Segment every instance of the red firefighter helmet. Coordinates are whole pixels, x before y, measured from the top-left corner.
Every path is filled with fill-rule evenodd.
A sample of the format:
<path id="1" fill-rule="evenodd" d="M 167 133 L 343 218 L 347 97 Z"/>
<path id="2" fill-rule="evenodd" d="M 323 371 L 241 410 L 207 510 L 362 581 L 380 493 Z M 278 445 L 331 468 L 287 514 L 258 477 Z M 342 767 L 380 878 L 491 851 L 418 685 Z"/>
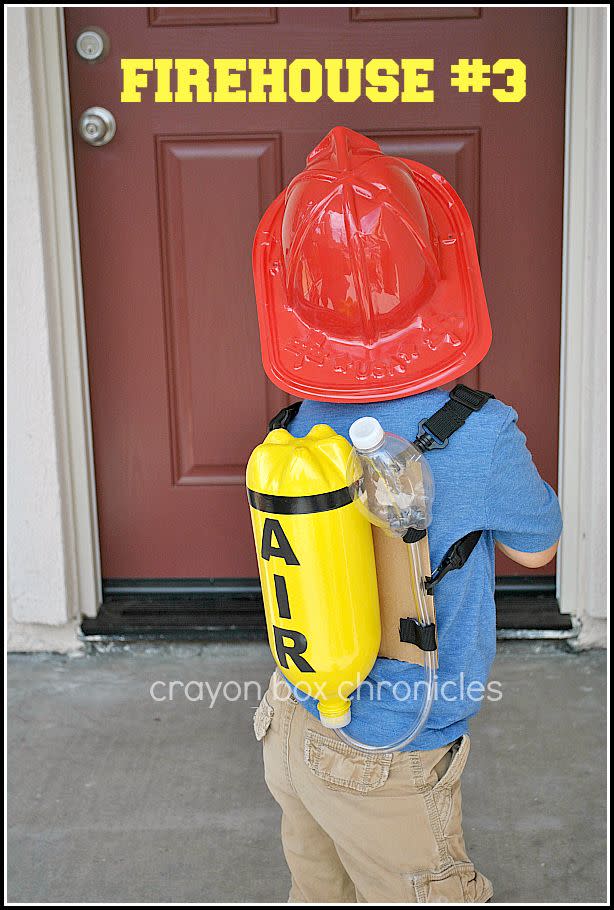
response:
<path id="1" fill-rule="evenodd" d="M 463 203 L 445 179 L 421 163 L 384 155 L 375 142 L 345 127 L 335 127 L 307 158 L 307 166 L 266 210 L 255 235 L 253 263 L 263 362 L 267 375 L 279 387 L 300 397 L 337 402 L 380 401 L 415 394 L 445 383 L 469 372 L 485 355 L 491 342 L 491 331 L 471 222 Z"/>

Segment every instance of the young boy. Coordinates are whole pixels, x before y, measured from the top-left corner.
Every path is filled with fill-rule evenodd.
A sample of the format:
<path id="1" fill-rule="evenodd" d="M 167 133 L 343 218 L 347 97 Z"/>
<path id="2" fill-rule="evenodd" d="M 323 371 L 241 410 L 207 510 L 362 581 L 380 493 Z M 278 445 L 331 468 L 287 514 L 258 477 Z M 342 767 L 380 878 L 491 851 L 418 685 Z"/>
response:
<path id="1" fill-rule="evenodd" d="M 494 547 L 525 567 L 546 565 L 555 555 L 561 528 L 560 509 L 552 489 L 539 477 L 512 409 L 492 398 L 454 413 L 448 444 L 425 452 L 436 484 L 428 541 L 432 567 L 438 565 L 452 544 L 474 530 L 483 532 L 464 567 L 446 575 L 436 587 L 438 660 L 436 696 L 426 726 L 404 752 L 367 753 L 351 747 L 319 723 L 315 701 L 292 689 L 277 671 L 254 719 L 256 736 L 263 740 L 266 783 L 282 810 L 282 842 L 292 877 L 291 902 L 487 902 L 493 887 L 467 858 L 461 824 L 460 777 L 469 753 L 468 721 L 481 707 L 495 650 Z M 490 341 L 490 330 L 471 228 L 461 201 L 441 177 L 421 165 L 383 156 L 375 143 L 347 129 L 335 128 L 309 156 L 308 165 L 266 213 L 255 242 L 254 263 L 264 364 L 272 381 L 305 400 L 288 428 L 294 436 L 305 436 L 315 424 L 326 424 L 349 439 L 349 426 L 360 416 L 375 416 L 385 430 L 413 440 L 421 433 L 420 423 L 445 407 L 450 395 L 440 387 L 467 372 L 484 357 Z M 370 697 L 354 697 L 348 733 L 358 741 L 378 745 L 393 741 L 409 728 L 421 705 L 406 694 L 424 676 L 420 666 L 379 657 L 368 677 Z"/>

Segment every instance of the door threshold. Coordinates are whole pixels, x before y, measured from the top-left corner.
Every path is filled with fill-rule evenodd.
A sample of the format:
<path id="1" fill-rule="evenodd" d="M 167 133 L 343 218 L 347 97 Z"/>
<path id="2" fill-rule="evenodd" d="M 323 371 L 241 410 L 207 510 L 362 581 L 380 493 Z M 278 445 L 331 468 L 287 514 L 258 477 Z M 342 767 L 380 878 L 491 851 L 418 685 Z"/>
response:
<path id="1" fill-rule="evenodd" d="M 108 580 L 104 586 L 104 601 L 96 617 L 84 619 L 81 625 L 81 637 L 86 641 L 180 641 L 184 642 L 265 641 L 267 636 L 262 599 L 258 581 L 254 579 L 165 579 L 124 580 Z M 519 639 L 564 639 L 576 637 L 577 633 L 570 616 L 560 612 L 555 594 L 555 579 L 548 577 L 497 578 L 495 597 L 497 613 L 497 637 L 502 640 Z"/>
<path id="2" fill-rule="evenodd" d="M 580 626 L 571 621 L 570 628 L 562 629 L 533 629 L 525 628 L 515 629 L 497 628 L 496 635 L 497 641 L 529 640 L 534 641 L 564 641 L 576 639 L 580 632 Z"/>
<path id="3" fill-rule="evenodd" d="M 254 630 L 236 629 L 231 627 L 206 629 L 202 628 L 140 631 L 125 631 L 113 630 L 101 624 L 99 632 L 90 627 L 84 630 L 82 626 L 77 638 L 86 643 L 161 643 L 210 644 L 263 642 L 267 640 L 266 628 Z M 568 629 L 514 629 L 496 628 L 496 641 L 572 641 L 578 637 L 580 629 L 578 625 L 573 625 Z"/>

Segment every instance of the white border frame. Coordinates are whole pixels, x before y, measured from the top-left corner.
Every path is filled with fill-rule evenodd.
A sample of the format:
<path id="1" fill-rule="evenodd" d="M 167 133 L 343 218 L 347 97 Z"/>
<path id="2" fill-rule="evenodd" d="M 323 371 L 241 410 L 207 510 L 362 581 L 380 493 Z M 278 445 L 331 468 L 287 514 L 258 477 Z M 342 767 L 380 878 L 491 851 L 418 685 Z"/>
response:
<path id="1" fill-rule="evenodd" d="M 37 149 L 37 164 L 42 218 L 47 297 L 62 502 L 66 549 L 65 558 L 69 602 L 67 608 L 68 617 L 95 616 L 101 602 L 101 580 L 89 395 L 73 161 L 63 9 L 56 7 L 31 7 L 26 10 L 32 91 Z"/>
<path id="2" fill-rule="evenodd" d="M 606 225 L 607 171 L 607 127 L 603 121 L 607 105 L 607 54 L 608 12 L 606 7 L 570 7 L 568 25 L 563 269 L 559 433 L 559 492 L 563 513 L 564 529 L 558 562 L 557 591 L 562 612 L 577 616 L 584 626 L 580 637 L 587 643 L 602 643 L 603 631 L 592 621 L 605 619 L 607 538 L 605 503 L 607 496 L 607 441 L 606 342 L 608 323 L 606 264 L 609 250 Z"/>
<path id="3" fill-rule="evenodd" d="M 73 591 L 70 615 L 95 615 L 101 600 L 101 577 L 80 268 L 63 9 L 46 7 L 27 9 L 32 85 L 36 115 L 40 190 L 43 215 L 55 386 L 67 542 L 66 564 Z M 599 179 L 602 149 L 595 148 L 593 128 L 603 115 L 602 69 L 606 62 L 598 54 L 600 32 L 606 55 L 607 12 L 605 7 L 568 7 L 566 169 L 564 196 L 564 225 L 559 483 L 565 526 L 556 580 L 562 611 L 582 615 L 589 590 L 586 585 L 588 571 L 596 569 L 593 548 L 597 536 L 604 537 L 604 528 L 593 520 L 588 529 L 581 519 L 588 511 L 580 505 L 587 502 L 586 472 L 591 463 L 592 435 L 580 431 L 578 416 L 591 407 L 585 392 L 593 362 L 590 343 L 595 336 L 594 313 L 605 303 L 587 267 L 587 253 L 604 241 L 598 235 L 602 223 L 595 219 L 594 179 Z M 596 412 L 599 433 L 603 413 Z"/>

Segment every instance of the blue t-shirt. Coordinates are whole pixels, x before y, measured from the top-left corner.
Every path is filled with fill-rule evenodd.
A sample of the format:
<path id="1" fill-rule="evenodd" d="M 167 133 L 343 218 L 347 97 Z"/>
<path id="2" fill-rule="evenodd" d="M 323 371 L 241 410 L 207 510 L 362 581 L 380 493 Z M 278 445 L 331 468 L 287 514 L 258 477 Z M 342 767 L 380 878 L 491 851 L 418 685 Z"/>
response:
<path id="1" fill-rule="evenodd" d="M 469 718 L 478 712 L 485 697 L 500 698 L 500 690 L 488 678 L 496 647 L 494 587 L 494 538 L 518 551 L 535 552 L 547 549 L 559 539 L 562 524 L 559 504 L 553 489 L 540 478 L 513 409 L 493 399 L 469 417 L 465 425 L 452 435 L 446 448 L 426 453 L 434 477 L 435 497 L 428 539 L 433 570 L 453 543 L 473 530 L 485 531 L 464 567 L 444 577 L 435 590 L 439 654 L 435 699 L 425 728 L 408 749 L 427 750 L 445 746 L 467 731 Z M 344 729 L 361 742 L 379 745 L 394 741 L 409 729 L 420 711 L 424 685 L 424 669 L 401 661 L 378 658 L 367 680 L 353 697 L 351 723 Z M 288 429 L 295 436 L 305 436 L 315 424 L 327 424 L 349 440 L 349 427 L 357 418 L 368 415 L 377 418 L 385 430 L 412 440 L 417 436 L 419 420 L 429 417 L 449 399 L 445 390 L 436 389 L 412 397 L 377 403 L 341 404 L 305 401 Z M 317 716 L 316 701 L 293 689 L 295 694 L 310 712 Z"/>

